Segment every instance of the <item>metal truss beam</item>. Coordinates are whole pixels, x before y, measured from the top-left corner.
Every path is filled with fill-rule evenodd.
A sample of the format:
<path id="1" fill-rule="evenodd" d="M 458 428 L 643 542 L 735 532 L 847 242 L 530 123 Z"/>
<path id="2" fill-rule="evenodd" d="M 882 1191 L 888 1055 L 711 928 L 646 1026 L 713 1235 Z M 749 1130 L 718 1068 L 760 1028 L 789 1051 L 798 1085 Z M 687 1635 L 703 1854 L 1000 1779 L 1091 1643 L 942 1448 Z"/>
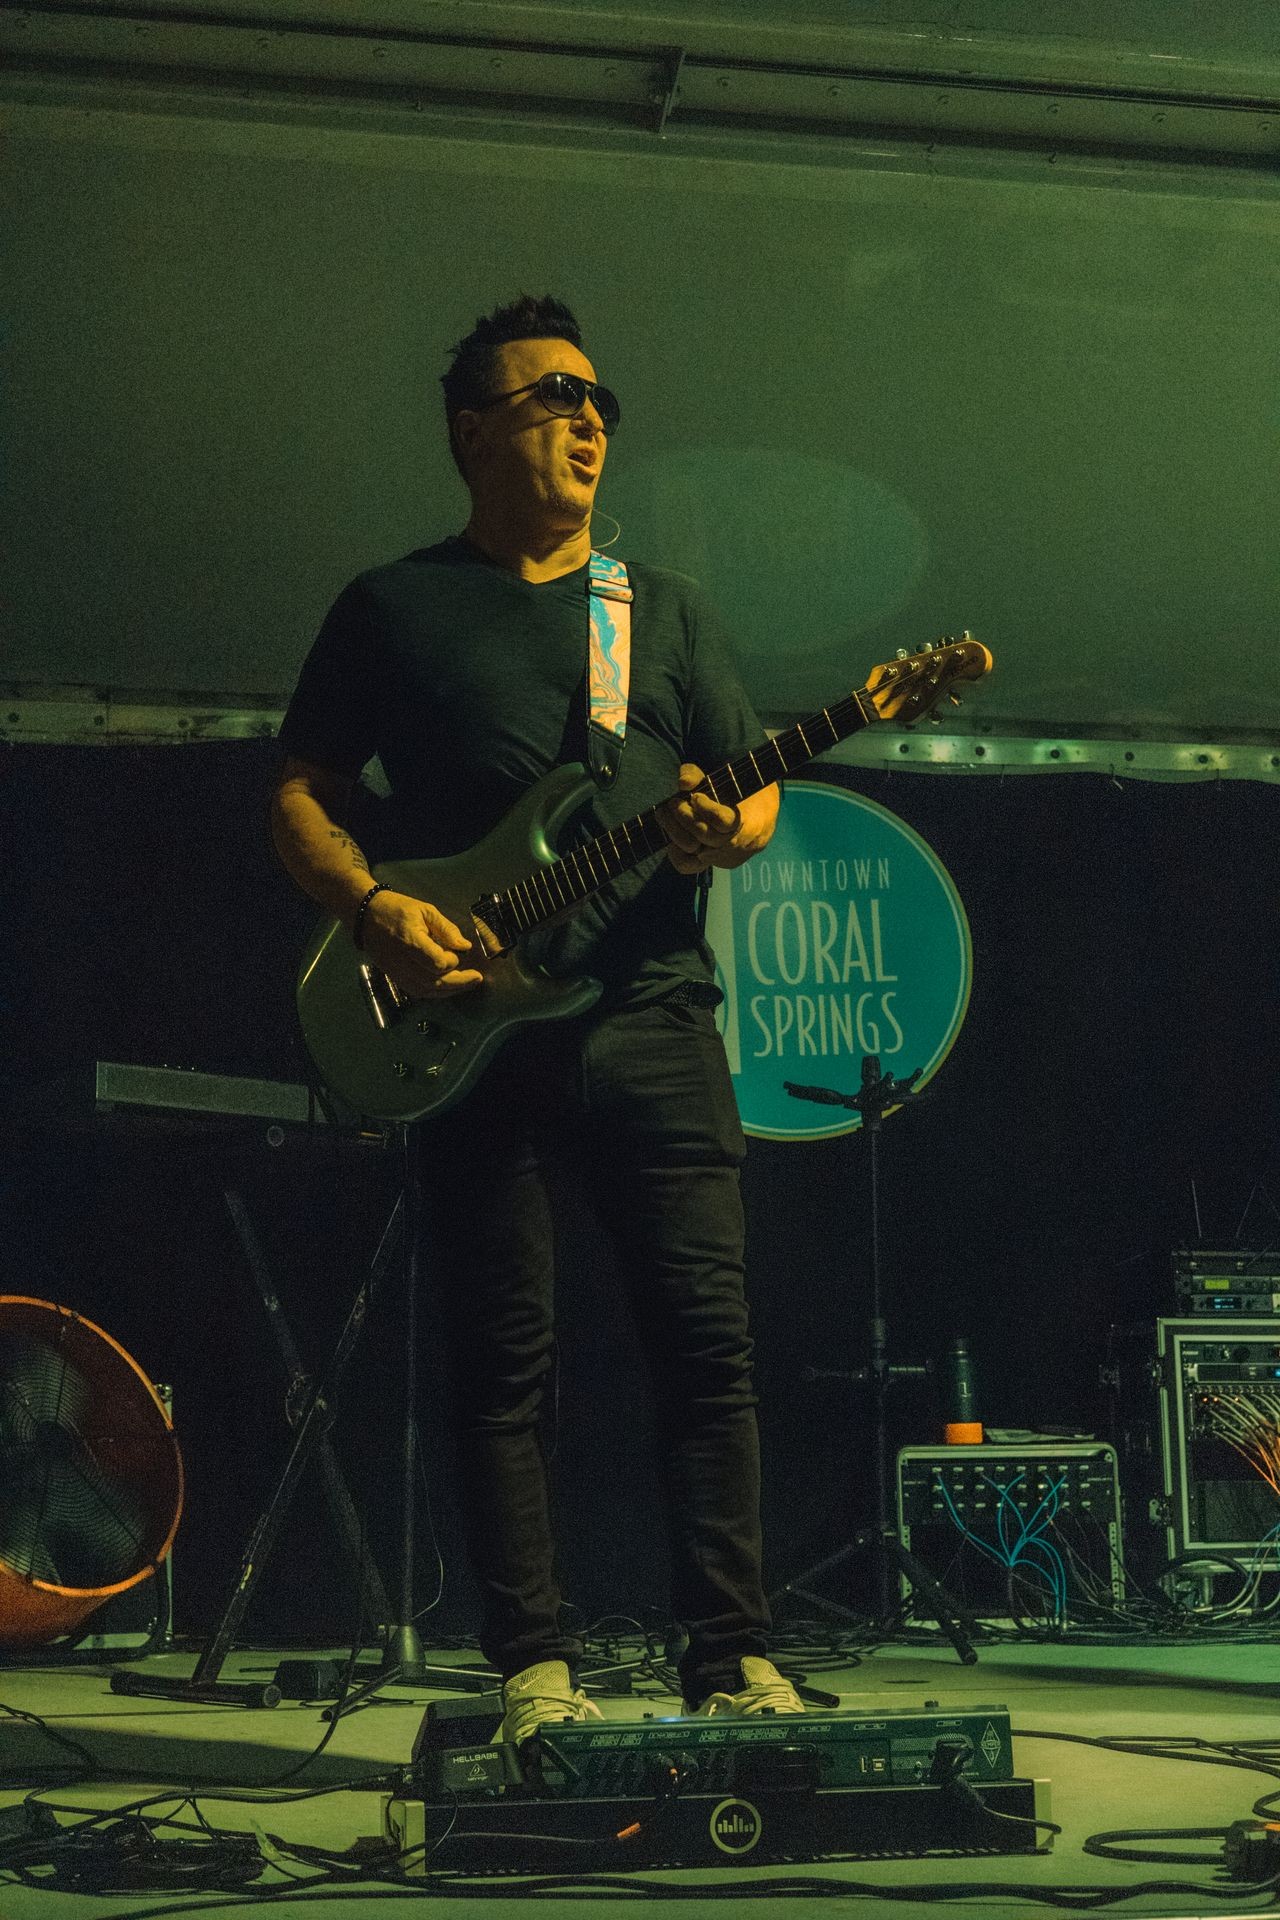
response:
<path id="1" fill-rule="evenodd" d="M 485 113 L 533 121 L 563 117 L 675 139 L 685 132 L 776 132 L 895 137 L 1058 152 L 1138 153 L 1180 160 L 1270 166 L 1280 154 L 1280 70 L 1264 57 L 1253 63 L 1162 49 L 1114 49 L 1082 40 L 861 26 L 814 28 L 679 18 L 679 45 L 661 39 L 676 23 L 550 7 L 491 6 L 468 17 L 484 21 L 483 33 L 423 29 L 427 11 L 384 5 L 378 13 L 316 4 L 305 15 L 287 0 L 271 6 L 75 4 L 73 0 L 39 0 L 0 12 L 0 41 L 10 97 L 22 97 L 23 82 L 119 88 L 122 94 L 177 88 L 258 109 L 388 107 L 428 112 Z"/>
<path id="2" fill-rule="evenodd" d="M 1049 733 L 1041 728 L 980 724 L 978 730 L 965 733 L 922 725 L 910 731 L 887 724 L 858 732 L 824 757 L 835 764 L 923 773 L 989 774 L 1091 772 L 1115 777 L 1171 780 L 1240 779 L 1280 782 L 1280 738 L 1261 736 L 1231 739 L 1196 736 L 1141 738 L 1116 730 L 1087 737 Z M 0 742 L 11 745 L 170 744 L 274 738 L 284 712 L 278 701 L 245 702 L 241 697 L 76 687 L 47 687 L 23 683 L 0 688 Z M 794 724 L 797 715 L 767 715 L 770 732 Z"/>

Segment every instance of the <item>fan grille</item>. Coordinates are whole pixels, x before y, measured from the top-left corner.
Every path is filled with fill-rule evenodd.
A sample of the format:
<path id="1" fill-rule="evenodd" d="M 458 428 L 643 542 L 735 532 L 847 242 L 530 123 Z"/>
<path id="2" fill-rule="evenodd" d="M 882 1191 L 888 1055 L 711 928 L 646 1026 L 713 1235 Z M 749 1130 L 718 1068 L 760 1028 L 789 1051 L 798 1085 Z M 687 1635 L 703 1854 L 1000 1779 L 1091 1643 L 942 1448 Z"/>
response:
<path id="1" fill-rule="evenodd" d="M 64 1591 L 114 1591 L 144 1577 L 169 1551 L 182 1503 L 182 1467 L 176 1441 L 158 1397 L 135 1362 L 102 1330 L 68 1309 L 33 1300 L 0 1296 L 0 1567 L 23 1580 Z"/>

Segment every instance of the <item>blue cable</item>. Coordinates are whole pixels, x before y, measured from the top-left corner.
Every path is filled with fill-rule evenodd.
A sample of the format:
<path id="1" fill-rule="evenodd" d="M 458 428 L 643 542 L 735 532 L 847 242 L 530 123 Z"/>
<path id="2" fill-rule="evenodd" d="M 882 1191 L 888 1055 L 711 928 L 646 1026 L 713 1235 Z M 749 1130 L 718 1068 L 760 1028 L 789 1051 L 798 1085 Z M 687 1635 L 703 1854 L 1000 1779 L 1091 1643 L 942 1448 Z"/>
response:
<path id="1" fill-rule="evenodd" d="M 1017 1552 L 1024 1544 L 1037 1546 L 1048 1555 L 1056 1571 L 1054 1583 L 1059 1623 L 1065 1619 L 1067 1578 L 1065 1566 L 1057 1549 L 1040 1528 L 1033 1533 L 1032 1528 L 1045 1510 L 1049 1509 L 1041 1526 L 1050 1525 L 1057 1514 L 1061 1490 L 1065 1485 L 1065 1475 L 1052 1485 L 1030 1518 L 1025 1523 Z"/>
<path id="2" fill-rule="evenodd" d="M 1007 1554 L 1012 1554 L 1005 1530 L 1005 1507 L 1007 1503 L 1012 1509 L 1016 1518 L 1021 1524 L 1021 1516 L 1012 1497 L 1013 1491 L 1025 1478 L 1026 1472 L 1025 1468 L 1007 1487 L 1003 1488 L 991 1480 L 988 1475 L 983 1474 L 983 1480 L 986 1485 L 1000 1495 L 997 1511 L 997 1529 L 999 1533 L 1001 1546 Z"/>
<path id="3" fill-rule="evenodd" d="M 1059 1619 L 1065 1618 L 1066 1606 L 1066 1573 L 1065 1566 L 1056 1548 L 1045 1536 L 1042 1530 L 1032 1531 L 1040 1517 L 1049 1508 L 1042 1525 L 1051 1524 L 1057 1513 L 1060 1493 L 1065 1484 L 1065 1475 L 1053 1483 L 1031 1516 L 1024 1521 L 1011 1497 L 1012 1486 L 1016 1486 L 1025 1476 L 1025 1469 L 1007 1492 L 1001 1489 L 1002 1504 L 1007 1497 L 1021 1524 L 1021 1534 L 1013 1553 L 1013 1561 L 1017 1560 L 1024 1546 L 1039 1545 L 1048 1556 L 1056 1569 L 1054 1587 Z M 988 1485 L 996 1485 L 988 1480 Z"/>
<path id="4" fill-rule="evenodd" d="M 1046 1517 L 1050 1522 L 1056 1516 L 1058 1505 L 1058 1496 L 1066 1483 L 1064 1475 L 1051 1486 L 1039 1505 L 1023 1524 L 1023 1531 L 1028 1533 L 1052 1499 L 1053 1503 L 1052 1512 Z M 997 1483 L 991 1481 L 985 1474 L 984 1479 L 993 1490 L 1004 1493 Z M 1025 1476 L 1025 1469 L 1010 1485 L 1009 1491 L 1018 1485 Z"/>
<path id="5" fill-rule="evenodd" d="M 998 1497 L 996 1520 L 1000 1551 L 983 1541 L 963 1524 L 944 1481 L 939 1484 L 953 1521 L 964 1537 L 987 1553 L 990 1558 L 1012 1570 L 1021 1562 L 1044 1579 L 1053 1599 L 1056 1620 L 1061 1623 L 1066 1617 L 1067 1575 L 1061 1555 L 1043 1533 L 1043 1526 L 1051 1524 L 1057 1513 L 1061 1491 L 1065 1485 L 1065 1475 L 1054 1482 L 1031 1514 L 1025 1517 L 1018 1508 L 1012 1494 L 1027 1476 L 1024 1468 L 1010 1483 L 1002 1485 L 984 1474 L 983 1481 Z M 1012 1513 L 1020 1528 L 1017 1540 L 1011 1546 L 1006 1524 L 1006 1508 Z M 1047 1565 L 1031 1555 L 1034 1548 L 1046 1556 Z"/>
<path id="6" fill-rule="evenodd" d="M 953 1523 L 964 1539 L 968 1541 L 998 1565 L 1007 1568 L 1010 1564 L 1006 1556 L 997 1551 L 992 1545 L 970 1530 L 961 1517 L 944 1482 L 939 1481 L 939 1489 L 949 1510 Z"/>
<path id="7" fill-rule="evenodd" d="M 1248 1564 L 1251 1569 L 1256 1569 L 1260 1575 L 1265 1570 L 1264 1564 L 1268 1542 L 1276 1541 L 1276 1549 L 1280 1550 L 1280 1522 L 1277 1522 L 1258 1542 L 1251 1560 Z M 1280 1573 L 1280 1563 L 1274 1570 Z"/>
<path id="8" fill-rule="evenodd" d="M 1023 1563 L 1045 1579 L 1054 1601 L 1055 1616 L 1060 1622 L 1065 1614 L 1065 1570 L 1059 1557 L 1049 1543 L 1039 1540 L 1029 1543 L 1022 1541 L 1011 1551 L 1005 1542 L 1003 1553 L 973 1532 L 964 1522 L 944 1481 L 939 1480 L 939 1488 L 952 1520 L 962 1537 L 998 1565 L 1010 1572 L 1014 1569 L 1025 1545 L 1042 1546 L 1053 1558 L 1059 1571 L 1055 1574 L 1052 1565 L 1048 1570 L 1029 1559 Z"/>
<path id="9" fill-rule="evenodd" d="M 1049 1584 L 1054 1597 L 1056 1618 L 1060 1624 L 1065 1618 L 1066 1608 L 1066 1582 L 1065 1569 L 1059 1555 L 1048 1541 L 1036 1540 L 1027 1544 L 1026 1553 L 1020 1549 L 1017 1558 L 1021 1564 L 1034 1566 L 1042 1575 L 1045 1571 L 1039 1562 L 1030 1558 L 1032 1550 L 1044 1552 L 1050 1560 L 1048 1571 Z"/>

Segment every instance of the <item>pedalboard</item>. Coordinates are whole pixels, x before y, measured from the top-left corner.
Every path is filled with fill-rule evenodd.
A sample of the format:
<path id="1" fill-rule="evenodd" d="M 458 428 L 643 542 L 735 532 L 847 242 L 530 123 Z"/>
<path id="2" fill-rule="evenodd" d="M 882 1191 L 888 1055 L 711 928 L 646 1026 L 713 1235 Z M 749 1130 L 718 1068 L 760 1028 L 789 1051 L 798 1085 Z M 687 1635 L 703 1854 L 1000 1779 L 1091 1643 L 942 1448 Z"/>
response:
<path id="1" fill-rule="evenodd" d="M 1004 1706 L 968 1705 L 949 1712 L 937 1706 L 730 1717 L 680 1716 L 571 1721 L 545 1726 L 519 1749 L 484 1738 L 494 1719 L 476 1702 L 443 1701 L 428 1707 L 399 1791 L 385 1798 L 385 1830 L 411 1875 L 462 1862 L 470 1869 L 517 1872 L 580 1860 L 585 1871 L 603 1866 L 716 1865 L 752 1860 L 923 1854 L 939 1851 L 1015 1853 L 1041 1850 L 1042 1822 L 1048 1819 L 1047 1783 L 1014 1778 L 1009 1714 Z"/>
<path id="2" fill-rule="evenodd" d="M 977 1785 L 1012 1778 L 1013 1766 L 1009 1713 L 1004 1706 L 967 1706 L 958 1710 L 893 1708 L 873 1713 L 862 1710 L 740 1716 L 681 1716 L 571 1722 L 544 1729 L 526 1748 L 526 1776 L 545 1795 L 578 1798 L 620 1797 L 658 1792 L 673 1775 L 697 1790 L 722 1793 L 790 1780 L 811 1788 L 858 1788 L 876 1784 L 911 1785 L 938 1779 L 939 1752 L 957 1759 L 951 1770 Z M 432 1792 L 486 1791 L 519 1783 L 498 1758 L 506 1749 L 476 1741 L 461 1749 L 434 1744 L 433 1727 L 446 1735 L 460 1726 L 458 1716 L 433 1723 L 429 1716 L 417 1741 L 409 1771 L 413 1784 Z"/>
<path id="3" fill-rule="evenodd" d="M 977 1794 L 952 1784 L 724 1793 L 689 1790 L 658 1797 L 546 1798 L 511 1792 L 484 1801 L 448 1796 L 434 1799 L 407 1787 L 384 1798 L 384 1830 L 407 1877 L 425 1877 L 435 1870 L 502 1873 L 631 1871 L 639 1868 L 718 1867 L 769 1862 L 892 1856 L 918 1858 L 934 1853 L 1019 1854 L 1048 1851 L 1042 1826 L 1051 1817 L 1048 1781 L 1015 1779 L 988 1783 Z"/>

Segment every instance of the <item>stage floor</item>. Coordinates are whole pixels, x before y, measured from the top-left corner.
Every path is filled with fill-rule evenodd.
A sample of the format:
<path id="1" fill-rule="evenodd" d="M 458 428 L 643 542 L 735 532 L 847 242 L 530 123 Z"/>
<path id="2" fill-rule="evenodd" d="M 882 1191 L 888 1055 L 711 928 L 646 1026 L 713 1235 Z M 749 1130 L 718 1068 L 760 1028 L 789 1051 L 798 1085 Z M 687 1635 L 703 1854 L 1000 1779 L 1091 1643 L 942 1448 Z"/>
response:
<path id="1" fill-rule="evenodd" d="M 1092 1910 L 1086 1888 L 1128 1889 L 1149 1880 L 1189 1882 L 1193 1892 L 1140 1895 L 1107 1908 L 1120 1914 L 1220 1917 L 1265 1911 L 1275 1896 L 1217 1893 L 1224 1876 L 1212 1865 L 1142 1867 L 1091 1858 L 1080 1845 L 1088 1835 L 1113 1829 L 1226 1827 L 1280 1780 L 1236 1767 L 1120 1753 L 1044 1736 L 1052 1734 L 1271 1744 L 1269 1759 L 1280 1775 L 1280 1641 L 1167 1647 L 988 1646 L 968 1669 L 942 1648 L 895 1644 L 869 1654 L 858 1667 L 814 1675 L 814 1684 L 838 1693 L 843 1708 L 1006 1705 L 1013 1721 L 1016 1771 L 1051 1782 L 1051 1817 L 1064 1828 L 1049 1853 L 1026 1855 L 822 1862 L 806 1866 L 647 1871 L 635 1877 L 660 1887 L 663 1911 L 686 1920 L 700 1897 L 800 1878 L 821 1883 L 812 1895 L 782 1890 L 767 1898 L 768 1909 L 884 1916 L 922 1910 L 931 1888 L 972 1884 L 974 1894 L 942 1904 L 969 1916 Z M 102 1669 L 0 1668 L 0 1702 L 83 1747 L 108 1777 L 87 1785 L 50 1785 L 41 1796 L 61 1809 L 112 1808 L 180 1784 L 198 1792 L 200 1812 L 213 1824 L 337 1851 L 382 1830 L 379 1777 L 408 1758 L 431 1691 L 397 1688 L 340 1723 L 328 1745 L 289 1786 L 323 1790 L 314 1797 L 251 1803 L 219 1797 L 227 1782 L 260 1789 L 306 1758 L 325 1731 L 318 1706 L 284 1703 L 269 1711 L 114 1696 Z M 363 1887 L 309 1893 L 273 1874 L 283 1897 L 267 1904 L 313 1917 L 348 1911 L 373 1919 L 405 1912 L 406 1899 L 428 1897 L 435 1913 L 459 1914 L 519 1897 L 551 1913 L 630 1909 L 643 1889 L 537 1895 L 521 1879 L 475 1880 L 473 1891 Z M 263 1904 L 262 1893 L 81 1894 L 0 1882 L 0 1920 L 104 1920 L 107 1915 L 233 1909 Z M 75 1762 L 31 1721 L 0 1715 L 0 1809 L 12 1808 L 61 1761 Z M 604 1714 L 623 1719 L 678 1710 L 672 1697 L 651 1690 L 602 1700 Z M 282 1651 L 235 1654 L 222 1678 L 269 1682 Z M 147 1672 L 189 1672 L 193 1656 L 172 1653 L 148 1660 Z M 467 1662 L 467 1655 L 427 1653 L 445 1667 Z M 442 1874 L 449 1866 L 447 1840 L 434 1858 Z M 1064 1890 L 1052 1906 L 1035 1895 L 1051 1888 Z M 296 1876 L 307 1870 L 290 1858 L 281 1867 Z M 1211 1852 L 1219 1843 L 1202 1839 L 1191 1848 Z"/>

